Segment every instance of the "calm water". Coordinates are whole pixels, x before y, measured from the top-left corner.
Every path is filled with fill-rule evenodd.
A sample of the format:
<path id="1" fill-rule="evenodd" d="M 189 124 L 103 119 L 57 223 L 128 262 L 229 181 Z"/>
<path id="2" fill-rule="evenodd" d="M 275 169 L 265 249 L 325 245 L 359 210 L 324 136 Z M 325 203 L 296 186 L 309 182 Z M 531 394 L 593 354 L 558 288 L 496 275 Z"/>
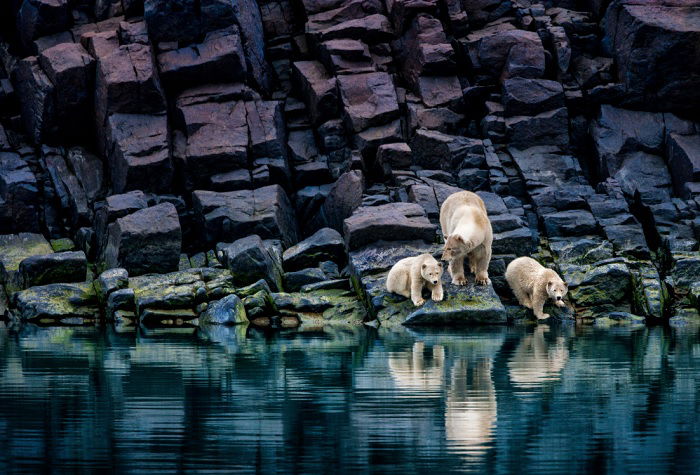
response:
<path id="1" fill-rule="evenodd" d="M 0 325 L 0 473 L 36 472 L 49 467 L 56 472 L 91 472 L 109 468 L 122 472 L 157 472 L 214 471 L 246 473 L 375 472 L 573 473 L 596 470 L 617 473 L 698 473 L 700 465 L 700 332 L 691 329 L 675 330 L 665 328 L 607 329 L 560 327 L 501 327 L 448 331 L 375 330 L 360 328 L 266 334 L 241 328 L 179 333 L 118 333 L 110 329 L 25 327 L 11 330 Z"/>

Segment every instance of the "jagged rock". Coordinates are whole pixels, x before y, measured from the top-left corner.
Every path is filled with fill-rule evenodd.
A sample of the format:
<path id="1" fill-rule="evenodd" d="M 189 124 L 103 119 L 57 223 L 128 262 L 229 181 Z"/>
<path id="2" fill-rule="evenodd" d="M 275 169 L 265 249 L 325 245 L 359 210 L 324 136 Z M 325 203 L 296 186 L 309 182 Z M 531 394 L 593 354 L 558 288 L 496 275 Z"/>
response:
<path id="1" fill-rule="evenodd" d="M 197 191 L 193 192 L 193 206 L 195 215 L 202 228 L 204 241 L 210 244 L 218 242 L 226 242 L 252 234 L 256 234 L 263 238 L 281 239 L 286 247 L 295 244 L 298 240 L 298 232 L 294 212 L 285 191 L 278 185 L 271 185 L 254 190 L 244 190 L 227 192 Z"/>
<path id="2" fill-rule="evenodd" d="M 74 252 L 63 252 L 32 256 L 25 259 L 20 263 L 19 271 L 24 288 L 40 285 L 59 283 L 82 282 L 86 280 L 87 266 L 86 254 L 82 251 L 76 251 Z"/>
<path id="3" fill-rule="evenodd" d="M 251 284 L 261 279 L 265 280 L 273 290 L 282 289 L 282 265 L 278 257 L 268 249 L 258 235 L 251 235 L 235 241 L 222 249 L 225 257 L 226 266 L 231 272 L 235 285 L 242 286 Z"/>
<path id="4" fill-rule="evenodd" d="M 566 108 L 561 108 L 541 113 L 534 116 L 519 116 L 507 118 L 505 122 L 506 126 L 506 132 L 509 142 L 513 147 L 520 148 L 527 148 L 539 145 L 552 145 L 565 146 L 569 144 L 568 112 Z"/>
<path id="5" fill-rule="evenodd" d="M 249 129 L 246 118 L 246 103 L 242 101 L 232 101 L 225 96 L 238 93 L 234 88 L 205 86 L 186 91 L 179 96 L 176 103 L 179 115 L 180 126 L 185 134 L 184 144 L 180 147 L 176 147 L 175 156 L 181 160 L 186 171 L 186 178 L 190 188 L 195 188 L 208 182 L 209 178 L 216 174 L 247 167 L 248 158 Z"/>
<path id="6" fill-rule="evenodd" d="M 15 154 L 0 152 L 0 228 L 3 232 L 20 231 L 39 231 L 40 194 L 36 177 L 25 161 Z"/>
<path id="7" fill-rule="evenodd" d="M 158 205 L 140 210 L 121 218 L 109 225 L 109 233 L 107 245 L 105 252 L 105 263 L 108 268 L 121 267 L 127 270 L 130 275 L 139 275 L 152 272 L 164 273 L 177 270 L 182 242 L 182 231 L 175 206 L 170 203 L 163 203 Z"/>
<path id="8" fill-rule="evenodd" d="M 426 168 L 453 171 L 464 166 L 473 167 L 481 167 L 485 162 L 483 144 L 482 140 L 448 135 L 436 131 L 418 130 L 410 144 L 415 164 Z"/>
<path id="9" fill-rule="evenodd" d="M 196 38 L 200 33 L 201 21 L 199 17 L 196 13 L 197 3 L 192 0 L 144 0 L 144 18 L 148 25 L 149 36 L 156 42 L 169 41 L 177 41 L 190 42 Z"/>
<path id="10" fill-rule="evenodd" d="M 249 130 L 250 138 L 250 147 L 252 158 L 286 158 L 286 148 L 285 146 L 286 134 L 285 124 L 283 114 L 283 104 L 279 101 L 249 101 L 245 103 L 246 105 L 246 118 Z"/>
<path id="11" fill-rule="evenodd" d="M 21 287 L 21 282 L 19 270 L 21 262 L 32 256 L 40 255 L 44 255 L 52 253 L 52 249 L 49 243 L 41 234 L 25 233 L 20 233 L 16 235 L 0 235 L 0 279 L 4 284 L 9 293 Z"/>
<path id="12" fill-rule="evenodd" d="M 370 127 L 381 125 L 398 117 L 399 111 L 396 93 L 391 75 L 381 72 L 352 75 L 346 75 L 338 77 L 338 85 L 345 112 L 346 120 L 350 128 L 357 133 Z"/>
<path id="13" fill-rule="evenodd" d="M 697 282 L 698 276 L 700 273 L 700 256 L 697 252 L 693 253 L 685 254 L 674 256 L 674 262 L 671 271 L 674 286 L 685 291 L 686 291 Z"/>
<path id="14" fill-rule="evenodd" d="M 207 309 L 200 317 L 200 322 L 206 324 L 215 324 L 234 325 L 248 322 L 245 307 L 240 298 L 235 295 L 229 295 L 218 301 L 210 303 Z"/>
<path id="15" fill-rule="evenodd" d="M 648 204 L 665 203 L 669 201 L 672 182 L 671 177 L 662 157 L 641 152 L 623 155 L 625 157 L 614 176 L 620 187 L 627 196 L 632 197 L 638 193 L 643 202 Z"/>
<path id="16" fill-rule="evenodd" d="M 65 160 L 62 156 L 53 154 L 46 154 L 43 159 L 45 165 L 63 209 L 70 216 L 72 226 L 77 227 L 89 224 L 92 214 L 89 208 L 87 197 L 77 178 L 70 170 Z"/>
<path id="17" fill-rule="evenodd" d="M 564 91 L 562 85 L 555 81 L 540 79 L 512 78 L 504 81 L 503 86 L 503 103 L 505 115 L 508 117 L 515 116 L 536 115 L 549 110 L 560 108 L 564 106 Z"/>
<path id="18" fill-rule="evenodd" d="M 18 10 L 16 21 L 17 30 L 21 40 L 25 48 L 30 48 L 33 40 L 40 37 L 66 30 L 70 27 L 72 20 L 70 12 L 70 3 L 66 0 L 24 0 Z"/>
<path id="19" fill-rule="evenodd" d="M 393 30 L 389 21 L 383 14 L 373 14 L 362 18 L 354 19 L 350 19 L 321 30 L 311 31 L 314 26 L 307 23 L 307 32 L 320 41 L 326 41 L 335 39 L 346 38 L 363 40 L 370 44 L 384 42 L 393 39 Z M 356 0 L 354 3 L 365 3 Z"/>
<path id="20" fill-rule="evenodd" d="M 674 186 L 675 193 L 681 197 L 688 198 L 692 195 L 690 182 L 700 182 L 700 135 L 685 136 L 673 133 L 668 137 L 668 161 Z"/>
<path id="21" fill-rule="evenodd" d="M 283 262 L 285 270 L 290 271 L 294 271 L 316 266 L 322 262 L 330 260 L 342 264 L 345 260 L 345 247 L 343 239 L 339 232 L 331 228 L 323 228 L 304 240 L 286 250 L 283 255 Z"/>
<path id="22" fill-rule="evenodd" d="M 336 85 L 336 79 L 329 75 L 321 63 L 316 61 L 298 61 L 293 63 L 292 73 L 292 77 L 304 100 L 313 121 L 317 124 L 333 118 L 338 115 L 338 95 Z"/>
<path id="23" fill-rule="evenodd" d="M 75 322 L 75 319 L 94 321 L 99 317 L 98 300 L 91 282 L 86 283 L 59 283 L 42 286 L 32 287 L 14 294 L 13 301 L 17 316 L 23 321 L 59 322 L 70 319 Z"/>
<path id="24" fill-rule="evenodd" d="M 100 274 L 94 284 L 99 297 L 102 302 L 106 301 L 110 294 L 121 289 L 125 289 L 128 285 L 128 272 L 122 268 L 115 268 L 113 269 L 108 269 Z"/>
<path id="25" fill-rule="evenodd" d="M 608 176 L 613 176 L 619 169 L 622 162 L 628 153 L 642 151 L 649 153 L 660 152 L 663 144 L 664 136 L 664 124 L 662 114 L 628 110 L 614 107 L 609 105 L 601 105 L 599 117 L 591 124 L 591 133 L 597 154 L 601 171 Z"/>
<path id="26" fill-rule="evenodd" d="M 631 276 L 629 268 L 623 263 L 613 262 L 598 265 L 585 272 L 579 285 L 570 290 L 569 296 L 580 306 L 586 306 L 618 303 L 626 299 L 629 295 L 631 284 Z"/>
<path id="27" fill-rule="evenodd" d="M 128 312 L 131 314 L 135 314 L 136 307 L 135 302 L 135 293 L 134 289 L 128 288 L 124 288 L 116 290 L 109 294 L 106 300 L 106 307 L 105 312 L 107 320 L 117 319 L 116 316 L 117 312 Z"/>
<path id="28" fill-rule="evenodd" d="M 103 198 L 105 190 L 104 179 L 103 163 L 100 157 L 89 152 L 81 147 L 74 147 L 69 149 L 66 157 L 71 169 L 74 173 L 89 203 L 93 203 L 98 199 Z"/>
<path id="29" fill-rule="evenodd" d="M 203 77 L 211 83 L 226 82 L 245 82 L 247 72 L 243 46 L 237 28 L 232 27 L 226 29 L 208 33 L 202 42 L 197 44 L 159 54 L 157 59 L 160 72 L 160 76 L 167 87 L 177 89 L 182 89 L 200 84 Z"/>
<path id="30" fill-rule="evenodd" d="M 410 27 L 396 46 L 398 59 L 402 64 L 402 73 L 407 82 L 415 88 L 418 86 L 420 76 L 450 76 L 456 74 L 457 70 L 454 51 L 447 39 L 439 20 L 429 15 L 420 13 L 414 18 Z M 407 3 L 397 0 L 394 5 Z M 429 3 L 424 1 L 419 3 Z M 437 2 L 429 2 L 433 4 Z"/>
<path id="31" fill-rule="evenodd" d="M 697 1 L 679 2 L 655 2 L 651 4 L 627 1 L 620 1 L 612 3 L 606 12 L 604 21 L 605 35 L 604 44 L 615 57 L 619 81 L 624 84 L 627 94 L 634 97 L 638 104 L 656 110 L 667 110 L 692 111 L 700 100 L 700 76 L 694 73 L 700 70 L 700 12 Z"/>
<path id="32" fill-rule="evenodd" d="M 337 39 L 324 42 L 319 46 L 319 58 L 328 69 L 336 74 L 345 74 L 350 73 L 354 74 L 375 71 L 367 44 L 359 40 L 347 39 Z"/>
<path id="33" fill-rule="evenodd" d="M 308 268 L 296 271 L 288 272 L 284 274 L 285 289 L 290 292 L 294 292 L 298 291 L 303 287 L 307 285 L 320 283 L 328 280 L 325 274 L 320 268 Z"/>
<path id="34" fill-rule="evenodd" d="M 44 138 L 54 138 L 57 125 L 55 119 L 54 86 L 41 68 L 36 57 L 31 56 L 20 60 L 13 72 L 13 82 L 20 100 L 23 125 L 26 132 L 36 144 L 42 143 Z"/>
<path id="35" fill-rule="evenodd" d="M 411 203 L 392 203 L 384 205 L 367 207 L 361 207 L 354 211 L 352 215 L 344 220 L 344 233 L 346 245 L 349 250 L 357 249 L 375 241 L 382 240 L 390 241 L 401 240 L 423 240 L 429 243 L 435 239 L 436 226 L 429 221 L 423 208 L 419 205 Z"/>
<path id="36" fill-rule="evenodd" d="M 107 124 L 107 154 L 111 177 L 111 192 L 118 193 L 137 189 L 156 192 L 167 192 L 171 186 L 173 171 L 170 155 L 169 132 L 166 115 L 123 114 L 119 113 L 110 115 Z"/>
<path id="37" fill-rule="evenodd" d="M 462 90 L 457 76 L 423 76 L 418 79 L 416 90 L 424 105 L 430 108 L 445 105 L 451 105 L 456 103 L 462 99 Z"/>
<path id="38" fill-rule="evenodd" d="M 495 78 L 504 79 L 515 77 L 534 78 L 539 78 L 544 75 L 545 65 L 545 54 L 543 45 L 537 33 L 509 28 L 502 28 L 497 27 L 468 35 L 466 41 L 467 50 L 471 61 L 474 67 L 482 70 Z"/>
<path id="39" fill-rule="evenodd" d="M 348 217 L 359 207 L 362 200 L 362 195 L 364 191 L 364 177 L 361 171 L 355 170 L 344 173 L 338 179 L 335 183 L 331 186 L 320 210 L 314 219 L 313 226 L 317 229 L 325 227 L 330 227 L 339 232 L 343 232 L 343 222 Z"/>
<path id="40" fill-rule="evenodd" d="M 97 62 L 95 104 L 98 129 L 102 127 L 108 115 L 116 112 L 128 114 L 153 114 L 165 111 L 166 105 L 153 57 L 151 49 L 148 45 L 136 44 L 129 44 L 118 47 L 108 54 L 99 58 Z"/>
<path id="41" fill-rule="evenodd" d="M 545 215 L 543 218 L 545 229 L 549 237 L 578 236 L 596 234 L 597 228 L 597 224 L 595 219 L 591 213 L 585 210 L 569 210 Z"/>
<path id="42" fill-rule="evenodd" d="M 377 150 L 376 161 L 377 166 L 385 176 L 389 176 L 392 170 L 408 169 L 412 163 L 412 152 L 410 147 L 405 143 L 394 143 L 379 146 Z"/>

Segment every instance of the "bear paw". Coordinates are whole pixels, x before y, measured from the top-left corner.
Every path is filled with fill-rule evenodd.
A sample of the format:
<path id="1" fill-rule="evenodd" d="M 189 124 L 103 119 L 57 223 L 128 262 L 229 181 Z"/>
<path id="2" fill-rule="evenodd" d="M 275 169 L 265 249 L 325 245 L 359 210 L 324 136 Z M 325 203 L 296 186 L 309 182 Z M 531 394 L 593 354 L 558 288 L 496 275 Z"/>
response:
<path id="1" fill-rule="evenodd" d="M 563 302 L 565 301 L 559 300 L 561 301 L 557 301 L 556 300 L 555 305 L 562 308 L 566 306 L 567 305 Z"/>
<path id="2" fill-rule="evenodd" d="M 458 275 L 453 277 L 452 284 L 456 285 L 461 286 L 467 285 L 467 280 L 465 276 L 463 275 Z"/>
<path id="3" fill-rule="evenodd" d="M 435 301 L 442 301 L 443 299 L 443 292 L 441 291 L 437 292 L 433 292 L 432 295 L 432 300 Z"/>
<path id="4" fill-rule="evenodd" d="M 490 280 L 487 275 L 482 275 L 477 275 L 475 279 L 476 284 L 483 285 L 488 285 L 490 282 Z"/>
<path id="5" fill-rule="evenodd" d="M 425 302 L 425 300 L 421 297 L 418 298 L 413 300 L 414 305 L 418 307 L 418 306 L 422 306 Z"/>
<path id="6" fill-rule="evenodd" d="M 550 316 L 550 315 L 546 313 L 544 313 L 537 317 L 540 320 L 545 320 L 551 317 Z"/>

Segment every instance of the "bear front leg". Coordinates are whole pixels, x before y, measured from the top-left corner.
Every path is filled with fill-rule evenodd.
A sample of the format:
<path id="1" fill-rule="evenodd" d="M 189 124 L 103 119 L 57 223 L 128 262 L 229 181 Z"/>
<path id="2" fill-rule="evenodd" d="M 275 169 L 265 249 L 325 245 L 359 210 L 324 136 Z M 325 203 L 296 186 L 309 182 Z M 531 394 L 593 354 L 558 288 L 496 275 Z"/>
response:
<path id="1" fill-rule="evenodd" d="M 491 256 L 491 251 L 490 246 L 485 245 L 481 245 L 472 252 L 470 256 L 470 261 L 475 271 L 475 283 L 482 285 L 487 285 L 491 282 L 488 276 L 488 268 Z"/>
<path id="2" fill-rule="evenodd" d="M 422 296 L 422 283 L 419 279 L 418 282 L 411 282 L 411 300 L 415 306 L 419 306 L 424 305 L 425 301 Z"/>
<path id="3" fill-rule="evenodd" d="M 539 293 L 535 293 L 532 298 L 532 308 L 533 312 L 537 319 L 546 319 L 550 317 L 550 315 L 543 312 L 543 308 L 546 298 Z"/>
<path id="4" fill-rule="evenodd" d="M 443 299 L 443 291 L 442 284 L 443 283 L 439 282 L 438 283 L 433 286 L 432 285 L 431 291 L 432 289 L 431 297 L 433 301 L 442 301 Z"/>
<path id="5" fill-rule="evenodd" d="M 468 284 L 464 274 L 464 257 L 459 257 L 452 260 L 449 265 L 448 269 L 452 278 L 452 284 L 462 286 Z"/>

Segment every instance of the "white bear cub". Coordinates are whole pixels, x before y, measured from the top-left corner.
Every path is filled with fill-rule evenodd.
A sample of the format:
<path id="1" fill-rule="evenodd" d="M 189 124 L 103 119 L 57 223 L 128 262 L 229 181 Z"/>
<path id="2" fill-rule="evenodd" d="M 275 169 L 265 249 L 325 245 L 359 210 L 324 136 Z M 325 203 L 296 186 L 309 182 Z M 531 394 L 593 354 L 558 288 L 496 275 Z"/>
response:
<path id="1" fill-rule="evenodd" d="M 429 254 L 422 254 L 422 255 L 400 259 L 391 269 L 387 277 L 386 286 L 388 291 L 410 298 L 415 306 L 422 306 L 425 302 L 422 296 L 422 291 L 425 286 L 432 291 L 431 298 L 435 301 L 440 301 L 443 299 L 442 276 L 442 264 Z"/>
<path id="2" fill-rule="evenodd" d="M 520 257 L 513 260 L 507 267 L 505 277 L 509 285 L 520 304 L 533 310 L 535 316 L 539 319 L 549 319 L 549 314 L 543 313 L 543 306 L 547 299 L 551 298 L 557 306 L 562 307 L 566 306 L 563 299 L 568 290 L 568 286 L 554 270 L 546 268 L 530 257 Z"/>

